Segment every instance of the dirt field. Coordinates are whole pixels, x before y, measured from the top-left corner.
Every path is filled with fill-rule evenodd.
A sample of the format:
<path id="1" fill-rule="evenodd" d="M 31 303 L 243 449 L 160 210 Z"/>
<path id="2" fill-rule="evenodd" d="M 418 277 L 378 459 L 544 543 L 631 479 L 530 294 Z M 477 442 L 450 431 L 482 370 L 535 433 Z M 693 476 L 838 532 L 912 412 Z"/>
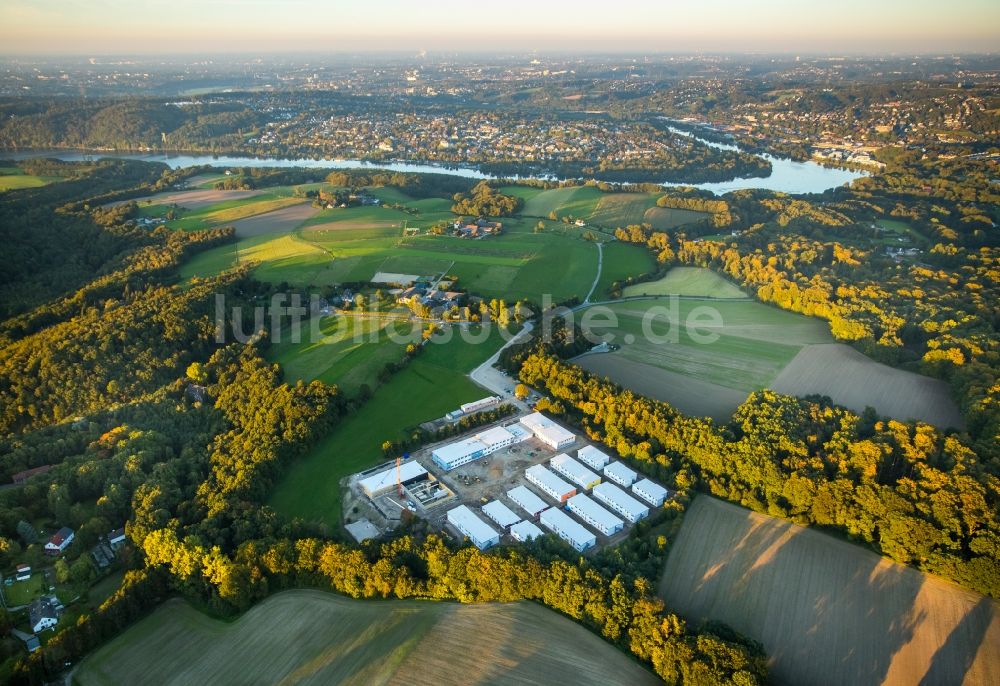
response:
<path id="1" fill-rule="evenodd" d="M 695 622 L 708 618 L 720 620 L 763 643 L 769 655 L 772 681 L 779 684 L 801 684 L 866 686 L 870 684 L 987 686 L 1000 683 L 1000 606 L 996 602 L 885 559 L 858 546 L 705 496 L 699 496 L 686 514 L 684 525 L 669 557 L 660 590 L 667 603 Z"/>
<path id="2" fill-rule="evenodd" d="M 875 407 L 880 413 L 901 420 L 913 418 L 942 427 L 964 428 L 964 422 L 946 384 L 942 381 L 896 369 L 874 361 L 846 345 L 840 344 L 825 344 L 805 346 L 771 384 L 771 388 L 782 393 L 801 396 L 815 393 L 827 395 L 836 403 L 861 413 L 867 405 Z"/>
<path id="3" fill-rule="evenodd" d="M 263 190 L 194 190 L 172 193 L 164 193 L 133 199 L 136 203 L 141 205 L 146 201 L 151 201 L 155 204 L 171 205 L 176 204 L 181 207 L 193 210 L 201 209 L 221 202 L 244 199 L 261 194 Z"/>
<path id="4" fill-rule="evenodd" d="M 734 411 L 747 397 L 748 393 L 632 360 L 617 354 L 591 354 L 575 359 L 574 363 L 585 369 L 601 376 L 607 376 L 617 383 L 642 395 L 666 402 L 688 415 L 695 416 L 708 416 L 720 422 L 728 421 Z"/>
<path id="5" fill-rule="evenodd" d="M 309 203 L 305 202 L 276 210 L 234 221 L 230 224 L 235 227 L 237 237 L 243 238 L 267 234 L 289 232 L 320 211 Z"/>
<path id="6" fill-rule="evenodd" d="M 233 623 L 225 623 L 208 618 L 179 600 L 172 600 L 82 662 L 74 677 L 81 686 L 113 684 L 334 684 L 430 686 L 449 684 L 657 684 L 660 680 L 630 658 L 580 626 L 543 607 L 528 603 L 475 605 L 413 601 L 357 601 L 318 591 L 286 591 L 262 601 Z M 475 645 L 475 650 L 462 650 L 462 645 Z"/>
<path id="7" fill-rule="evenodd" d="M 333 221 L 325 223 L 311 224 L 303 230 L 308 233 L 315 232 L 362 230 L 369 229 L 400 229 L 402 224 L 394 219 L 389 219 L 367 220 L 362 219 L 358 220 Z"/>

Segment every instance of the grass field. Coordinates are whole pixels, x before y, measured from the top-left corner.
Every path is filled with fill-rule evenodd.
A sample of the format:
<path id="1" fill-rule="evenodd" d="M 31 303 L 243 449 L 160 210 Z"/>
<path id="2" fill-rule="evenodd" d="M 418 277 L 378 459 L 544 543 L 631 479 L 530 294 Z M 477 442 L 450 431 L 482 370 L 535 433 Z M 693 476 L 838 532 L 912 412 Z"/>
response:
<path id="1" fill-rule="evenodd" d="M 363 383 L 372 385 L 379 371 L 388 362 L 401 360 L 406 346 L 404 339 L 413 339 L 413 324 L 343 316 L 323 318 L 318 324 L 322 339 L 313 339 L 308 329 L 304 326 L 298 343 L 291 342 L 291 331 L 282 331 L 281 342 L 273 343 L 268 352 L 268 359 L 281 365 L 287 380 L 310 381 L 316 379 L 338 386 L 344 392 L 353 396 Z M 390 337 L 388 327 L 398 332 L 398 336 Z M 419 342 L 419 329 L 415 337 Z"/>
<path id="2" fill-rule="evenodd" d="M 613 229 L 633 224 L 642 224 L 647 211 L 654 206 L 659 194 L 643 193 L 603 193 L 589 218 L 590 222 L 596 225 Z"/>
<path id="3" fill-rule="evenodd" d="M 571 216 L 585 219 L 591 217 L 604 194 L 595 188 L 585 186 L 563 188 L 539 191 L 520 187 L 503 187 L 503 192 L 517 195 L 525 199 L 525 204 L 521 211 L 522 215 L 528 217 L 547 217 L 551 212 L 555 212 L 558 217 Z"/>
<path id="4" fill-rule="evenodd" d="M 616 281 L 622 282 L 629 277 L 635 277 L 652 271 L 655 267 L 655 262 L 649 251 L 643 246 L 614 241 L 603 245 L 603 260 L 601 277 L 596 288 L 591 300 L 596 301 L 607 295 L 612 284 Z"/>
<path id="5" fill-rule="evenodd" d="M 3 592 L 7 606 L 12 607 L 27 605 L 32 600 L 48 591 L 48 585 L 46 584 L 44 574 L 40 572 L 36 572 L 27 581 L 16 581 L 10 586 L 3 586 Z"/>
<path id="6" fill-rule="evenodd" d="M 51 176 L 41 176 L 25 174 L 19 167 L 0 167 L 0 192 L 19 189 L 40 187 L 61 180 L 61 177 Z"/>
<path id="7" fill-rule="evenodd" d="M 623 292 L 624 297 L 643 295 L 677 295 L 716 298 L 732 298 L 749 297 L 739 287 L 709 269 L 696 267 L 673 267 L 662 278 L 656 281 L 636 284 L 626 287 Z"/>
<path id="8" fill-rule="evenodd" d="M 776 684 L 867 684 L 912 685 L 963 684 L 967 686 L 985 686 L 1000 683 L 1000 606 L 995 602 L 946 582 L 889 561 L 859 546 L 705 496 L 699 496 L 689 509 L 665 568 L 659 594 L 694 623 L 709 618 L 721 621 L 763 643 L 770 658 L 771 677 Z"/>
<path id="9" fill-rule="evenodd" d="M 651 207 L 644 215 L 640 223 L 649 223 L 654 229 L 661 230 L 668 230 L 699 221 L 707 217 L 707 213 L 688 210 L 671 208 Z"/>
<path id="10" fill-rule="evenodd" d="M 779 310 L 753 301 L 695 300 L 655 301 L 640 300 L 617 303 L 607 306 L 618 322 L 614 326 L 597 328 L 596 334 L 611 333 L 621 349 L 612 353 L 586 356 L 580 360 L 582 366 L 646 395 L 668 402 L 687 414 L 726 418 L 751 391 L 767 388 L 804 345 L 832 342 L 826 322 Z M 704 311 L 718 313 L 721 323 L 703 327 L 690 316 Z M 700 334 L 714 334 L 718 337 L 713 342 L 700 342 Z M 658 340 L 646 335 L 647 331 L 656 337 L 674 337 Z M 656 317 L 644 324 L 652 312 Z"/>
<path id="11" fill-rule="evenodd" d="M 901 420 L 916 419 L 945 428 L 951 427 L 964 429 L 965 423 L 946 383 L 940 380 L 893 368 L 874 361 L 845 344 L 806 345 L 770 386 L 781 393 L 802 396 L 812 394 L 828 395 L 834 402 L 860 413 L 869 405 L 878 409 L 880 413 Z"/>
<path id="12" fill-rule="evenodd" d="M 662 683 L 636 662 L 584 628 L 546 608 L 528 603 L 469 605 L 424 601 L 357 601 L 314 590 L 292 590 L 269 597 L 230 624 L 212 619 L 175 598 L 88 657 L 75 673 L 75 682 L 83 686 L 142 683 L 171 685 L 219 683 L 260 684 L 330 684 L 435 686 L 451 684 L 542 684 L 569 683 L 602 686 L 613 683 L 650 684 Z M 475 650 L 462 650 L 474 636 Z"/>
<path id="13" fill-rule="evenodd" d="M 421 354 L 377 391 L 374 396 L 354 414 L 344 419 L 308 454 L 296 462 L 272 493 L 269 503 L 282 515 L 320 522 L 334 528 L 341 520 L 341 496 L 339 482 L 343 477 L 384 460 L 381 443 L 405 437 L 406 430 L 422 422 L 440 417 L 463 403 L 484 397 L 487 393 L 467 378 L 466 374 L 497 350 L 502 342 L 496 331 L 482 344 L 467 344 L 456 336 L 448 343 L 427 345 Z"/>

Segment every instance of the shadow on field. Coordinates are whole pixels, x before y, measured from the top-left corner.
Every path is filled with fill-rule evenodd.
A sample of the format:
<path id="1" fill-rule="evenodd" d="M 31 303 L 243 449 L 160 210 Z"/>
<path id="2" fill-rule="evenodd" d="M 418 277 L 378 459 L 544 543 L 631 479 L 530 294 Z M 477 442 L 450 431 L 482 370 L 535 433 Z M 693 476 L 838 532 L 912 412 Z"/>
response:
<path id="1" fill-rule="evenodd" d="M 972 666 L 992 621 L 995 605 L 989 598 L 984 597 L 967 613 L 951 632 L 943 645 L 936 651 L 928 669 L 918 686 L 933 686 L 950 683 L 961 683 Z"/>
<path id="2" fill-rule="evenodd" d="M 905 568 L 880 564 L 878 555 L 851 553 L 852 544 L 806 530 L 785 521 L 764 518 L 740 507 L 702 496 L 692 506 L 709 510 L 699 513 L 701 531 L 682 531 L 667 566 L 661 591 L 668 604 L 695 621 L 710 619 L 722 621 L 764 645 L 769 656 L 769 669 L 776 684 L 851 684 L 855 686 L 884 683 L 895 656 L 911 641 L 915 630 L 926 618 L 926 612 L 914 607 L 923 582 L 918 575 L 908 575 Z M 707 542 L 715 536 L 719 542 L 714 546 Z M 686 545 L 683 539 L 686 532 L 690 537 Z"/>

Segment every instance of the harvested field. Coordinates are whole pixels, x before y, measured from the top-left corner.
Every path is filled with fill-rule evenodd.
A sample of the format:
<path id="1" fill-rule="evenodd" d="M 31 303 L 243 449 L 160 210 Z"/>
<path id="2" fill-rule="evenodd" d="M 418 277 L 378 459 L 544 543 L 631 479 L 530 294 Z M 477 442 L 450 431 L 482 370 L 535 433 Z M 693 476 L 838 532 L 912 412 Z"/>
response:
<path id="1" fill-rule="evenodd" d="M 666 402 L 686 414 L 693 416 L 708 416 L 720 422 L 726 422 L 738 406 L 746 400 L 748 394 L 744 392 L 626 358 L 616 354 L 591 354 L 575 359 L 574 363 L 587 370 L 600 376 L 605 376 L 617 383 L 642 395 Z"/>
<path id="2" fill-rule="evenodd" d="M 849 346 L 841 344 L 827 344 L 805 346 L 771 384 L 771 388 L 782 393 L 801 396 L 812 394 L 827 395 L 836 403 L 861 413 L 867 405 L 875 407 L 879 413 L 901 420 L 916 419 L 944 428 L 950 427 L 964 428 L 964 421 L 946 383 L 940 380 L 893 368 L 874 361 Z"/>
<path id="3" fill-rule="evenodd" d="M 237 236 L 242 238 L 268 234 L 289 232 L 320 211 L 309 203 L 304 202 L 279 209 L 249 217 L 232 222 Z"/>
<path id="4" fill-rule="evenodd" d="M 689 509 L 666 566 L 660 588 L 661 597 L 695 623 L 708 618 L 721 621 L 763 643 L 769 655 L 772 681 L 779 684 L 855 685 L 884 684 L 913 685 L 963 684 L 967 686 L 985 686 L 1000 683 L 1000 604 L 949 583 L 889 561 L 859 546 L 706 496 L 698 496 Z"/>
<path id="5" fill-rule="evenodd" d="M 396 684 L 410 686 L 454 684 L 657 684 L 659 680 L 639 664 L 579 625 L 543 607 L 528 603 L 476 605 L 418 601 L 358 601 L 315 590 L 285 591 L 262 601 L 231 624 L 211 619 L 181 601 L 173 599 L 86 659 L 75 674 L 75 681 L 83 686 L 148 683 L 175 685 L 217 683 L 264 684 Z M 475 636 L 476 650 L 461 649 Z"/>
<path id="6" fill-rule="evenodd" d="M 747 294 L 736 285 L 709 269 L 697 267 L 673 267 L 659 280 L 630 285 L 623 290 L 623 297 L 646 295 L 676 295 L 715 298 L 748 298 Z"/>
<path id="7" fill-rule="evenodd" d="M 193 210 L 202 209 L 223 202 L 246 199 L 258 195 L 266 191 L 260 190 L 212 190 L 194 190 L 178 192 L 163 193 L 134 199 L 137 204 L 142 204 L 148 201 L 153 204 L 168 205 L 176 205 Z"/>

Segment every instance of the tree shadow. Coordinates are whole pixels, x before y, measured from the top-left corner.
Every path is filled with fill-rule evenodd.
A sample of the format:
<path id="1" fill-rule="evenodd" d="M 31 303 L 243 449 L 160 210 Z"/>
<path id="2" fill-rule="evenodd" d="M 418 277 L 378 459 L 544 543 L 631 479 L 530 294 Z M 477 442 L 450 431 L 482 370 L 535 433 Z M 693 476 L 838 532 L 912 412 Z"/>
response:
<path id="1" fill-rule="evenodd" d="M 928 669 L 920 681 L 918 686 L 938 686 L 942 684 L 960 684 L 972 666 L 994 618 L 996 610 L 995 603 L 984 596 L 976 605 L 969 610 L 958 624 L 953 628 L 944 644 L 936 651 Z"/>

